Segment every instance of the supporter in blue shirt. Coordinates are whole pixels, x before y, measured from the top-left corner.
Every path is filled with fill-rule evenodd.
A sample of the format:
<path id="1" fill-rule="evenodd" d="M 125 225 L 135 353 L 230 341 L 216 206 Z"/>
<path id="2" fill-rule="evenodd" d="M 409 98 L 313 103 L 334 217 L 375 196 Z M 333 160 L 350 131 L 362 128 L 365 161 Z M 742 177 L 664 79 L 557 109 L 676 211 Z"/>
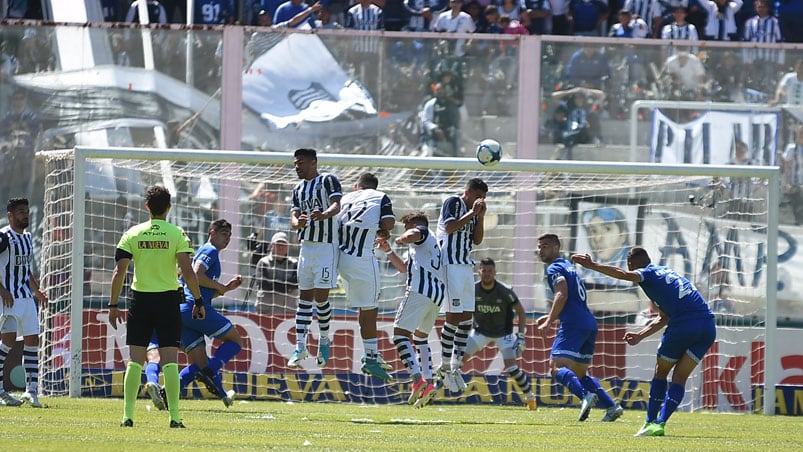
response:
<path id="1" fill-rule="evenodd" d="M 289 0 L 279 5 L 273 18 L 273 23 L 277 24 L 290 21 L 294 16 L 310 8 L 300 0 Z M 310 28 L 315 28 L 314 16 L 310 15 L 308 19 L 294 26 L 294 28 L 298 28 L 304 24 L 308 24 Z"/>

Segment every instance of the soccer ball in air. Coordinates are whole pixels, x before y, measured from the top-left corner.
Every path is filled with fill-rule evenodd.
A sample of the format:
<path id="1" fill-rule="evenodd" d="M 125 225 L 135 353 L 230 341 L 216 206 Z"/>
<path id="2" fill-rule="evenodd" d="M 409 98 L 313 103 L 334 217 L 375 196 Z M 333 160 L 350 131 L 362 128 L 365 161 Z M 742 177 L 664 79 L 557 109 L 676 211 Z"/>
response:
<path id="1" fill-rule="evenodd" d="M 496 140 L 490 139 L 485 139 L 477 145 L 476 154 L 477 159 L 483 166 L 494 166 L 500 161 L 502 154 L 502 149 L 500 144 Z"/>

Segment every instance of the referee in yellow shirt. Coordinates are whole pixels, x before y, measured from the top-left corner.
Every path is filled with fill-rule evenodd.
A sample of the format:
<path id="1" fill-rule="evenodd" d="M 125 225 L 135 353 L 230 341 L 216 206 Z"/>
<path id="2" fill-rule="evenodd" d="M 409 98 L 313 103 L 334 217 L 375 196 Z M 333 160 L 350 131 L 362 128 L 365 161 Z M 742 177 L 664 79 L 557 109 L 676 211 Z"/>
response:
<path id="1" fill-rule="evenodd" d="M 150 220 L 132 227 L 124 233 L 117 246 L 115 257 L 116 264 L 112 276 L 112 288 L 109 303 L 109 322 L 115 327 L 120 321 L 118 302 L 130 261 L 136 262 L 132 284 L 133 300 L 128 309 L 126 343 L 129 347 L 130 357 L 124 377 L 124 414 L 121 427 L 133 427 L 135 402 L 140 389 L 143 364 L 146 360 L 146 350 L 154 331 L 158 340 L 170 417 L 170 428 L 185 428 L 179 414 L 179 394 L 180 388 L 177 356 L 182 328 L 180 310 L 180 305 L 184 300 L 184 293 L 178 281 L 176 270 L 177 264 L 196 301 L 192 317 L 203 318 L 205 314 L 199 284 L 191 265 L 191 256 L 193 252 L 189 238 L 182 229 L 167 222 L 166 218 L 171 206 L 171 194 L 165 187 L 151 185 L 146 192 L 146 207 L 150 214 Z"/>

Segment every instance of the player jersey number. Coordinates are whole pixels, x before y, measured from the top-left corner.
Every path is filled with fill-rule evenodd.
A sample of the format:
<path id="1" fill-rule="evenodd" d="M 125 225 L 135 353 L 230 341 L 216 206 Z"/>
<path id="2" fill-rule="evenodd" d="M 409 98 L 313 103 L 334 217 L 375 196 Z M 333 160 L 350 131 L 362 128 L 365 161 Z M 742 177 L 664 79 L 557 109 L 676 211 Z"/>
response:
<path id="1" fill-rule="evenodd" d="M 218 19 L 220 11 L 220 5 L 216 4 L 204 4 L 201 8 L 202 17 L 205 23 L 214 23 Z"/>
<path id="2" fill-rule="evenodd" d="M 436 245 L 432 248 L 434 249 L 433 255 L 435 256 L 431 261 L 431 267 L 435 270 L 439 270 L 441 266 L 441 260 L 442 260 L 440 248 L 440 247 Z"/>
<path id="3" fill-rule="evenodd" d="M 666 274 L 665 281 L 668 285 L 669 284 L 677 285 L 678 289 L 678 298 L 679 300 L 690 294 L 695 288 L 690 284 L 688 288 L 683 284 L 678 273 L 671 272 Z"/>
<path id="4" fill-rule="evenodd" d="M 362 217 L 368 209 L 367 202 L 363 201 L 358 211 L 352 210 L 352 204 L 349 204 L 346 209 L 348 213 L 348 217 L 346 223 L 362 223 Z"/>
<path id="5" fill-rule="evenodd" d="M 575 272 L 574 275 L 576 280 L 576 284 L 578 295 L 579 296 L 581 300 L 586 301 L 587 293 L 584 284 L 583 284 L 579 274 Z"/>

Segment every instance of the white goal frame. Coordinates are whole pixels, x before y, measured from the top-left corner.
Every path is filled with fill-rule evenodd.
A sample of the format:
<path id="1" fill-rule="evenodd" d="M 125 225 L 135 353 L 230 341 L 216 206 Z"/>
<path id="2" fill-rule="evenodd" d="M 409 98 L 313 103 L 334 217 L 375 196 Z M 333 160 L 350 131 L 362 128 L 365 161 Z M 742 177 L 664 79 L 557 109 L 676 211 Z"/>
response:
<path id="1" fill-rule="evenodd" d="M 517 159 L 504 159 L 494 167 L 482 167 L 472 158 L 433 158 L 323 154 L 318 157 L 324 164 L 350 167 L 417 168 L 434 170 L 483 171 L 594 174 L 735 177 L 759 177 L 768 180 L 766 284 L 765 357 L 777 355 L 777 285 L 769 282 L 777 281 L 779 205 L 780 197 L 780 169 L 775 167 L 705 165 L 679 165 Z M 261 153 L 257 152 L 134 148 L 99 148 L 78 147 L 68 150 L 39 152 L 40 157 L 52 154 L 72 155 L 74 166 L 73 231 L 84 231 L 85 219 L 81 214 L 86 198 L 86 163 L 88 159 L 108 158 L 150 160 L 175 160 L 187 162 L 213 162 L 237 164 L 272 164 L 293 165 L 292 153 Z M 72 265 L 71 284 L 70 332 L 83 332 L 83 265 Z M 775 412 L 775 387 L 779 378 L 774 365 L 764 365 L 763 413 L 772 416 Z M 82 340 L 70 340 L 71 370 L 81 368 L 82 356 Z M 84 235 L 75 233 L 71 256 L 73 263 L 83 262 Z M 69 376 L 70 386 L 69 397 L 81 397 L 82 372 L 70 371 Z"/>

